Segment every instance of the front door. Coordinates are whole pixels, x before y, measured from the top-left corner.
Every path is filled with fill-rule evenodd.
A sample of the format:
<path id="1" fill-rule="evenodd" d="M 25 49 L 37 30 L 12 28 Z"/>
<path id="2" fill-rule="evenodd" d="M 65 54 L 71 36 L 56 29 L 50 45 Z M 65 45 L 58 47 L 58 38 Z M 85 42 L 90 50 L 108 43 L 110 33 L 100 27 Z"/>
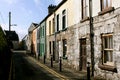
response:
<path id="1" fill-rule="evenodd" d="M 88 69 L 86 67 L 87 62 L 86 51 L 86 39 L 80 39 L 80 57 L 79 55 L 80 60 L 79 64 L 80 68 L 80 71 Z"/>
<path id="2" fill-rule="evenodd" d="M 55 41 L 53 41 L 53 61 L 55 61 Z"/>

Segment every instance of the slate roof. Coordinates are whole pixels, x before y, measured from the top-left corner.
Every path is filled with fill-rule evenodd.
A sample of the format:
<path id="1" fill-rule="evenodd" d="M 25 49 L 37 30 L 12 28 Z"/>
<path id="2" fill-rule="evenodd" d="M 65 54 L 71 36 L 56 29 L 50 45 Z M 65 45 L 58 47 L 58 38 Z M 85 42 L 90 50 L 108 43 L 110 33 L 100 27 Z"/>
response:
<path id="1" fill-rule="evenodd" d="M 28 31 L 29 32 L 33 31 L 36 27 L 37 28 L 38 23 L 37 25 L 37 23 L 32 23 L 29 28 Z"/>
<path id="2" fill-rule="evenodd" d="M 31 23 L 35 26 L 39 25 L 36 23 L 35 23 Z"/>

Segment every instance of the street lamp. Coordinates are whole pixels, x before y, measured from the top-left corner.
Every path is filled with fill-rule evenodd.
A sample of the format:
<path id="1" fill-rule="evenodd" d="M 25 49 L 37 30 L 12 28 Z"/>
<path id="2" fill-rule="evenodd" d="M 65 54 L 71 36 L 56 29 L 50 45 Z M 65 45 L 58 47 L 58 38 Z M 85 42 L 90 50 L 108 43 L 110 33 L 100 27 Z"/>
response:
<path id="1" fill-rule="evenodd" d="M 11 24 L 11 12 L 9 12 L 9 31 L 11 31 L 11 26 L 17 26 L 17 24 Z"/>

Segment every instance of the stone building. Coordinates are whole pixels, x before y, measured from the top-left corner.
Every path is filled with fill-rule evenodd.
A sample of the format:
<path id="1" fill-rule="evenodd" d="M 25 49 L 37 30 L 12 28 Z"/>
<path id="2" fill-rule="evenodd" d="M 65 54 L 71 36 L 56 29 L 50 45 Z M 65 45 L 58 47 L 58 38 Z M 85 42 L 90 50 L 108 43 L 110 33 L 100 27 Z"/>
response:
<path id="1" fill-rule="evenodd" d="M 105 14 L 100 14 L 99 16 L 95 16 L 94 19 L 94 41 L 95 57 L 94 55 L 95 59 L 95 74 L 99 76 L 101 76 L 110 80 L 119 80 L 120 78 L 120 64 L 119 60 L 120 54 L 119 56 L 120 50 L 120 45 L 119 41 L 120 33 L 120 8 L 115 8 L 113 3 L 113 8 L 115 9 Z"/>
<path id="2" fill-rule="evenodd" d="M 92 0 L 92 5 L 93 30 L 94 36 L 93 35 L 94 47 L 94 56 L 93 56 L 91 56 L 91 37 L 92 37 L 90 33 L 90 20 L 89 9 L 90 9 L 89 5 L 89 1 L 91 1 L 91 0 L 62 0 L 62 2 L 56 6 L 54 8 L 48 15 L 46 19 L 46 31 L 47 53 L 47 57 L 49 60 L 52 54 L 52 56 L 54 61 L 58 61 L 61 56 L 63 60 L 63 65 L 65 65 L 70 67 L 76 70 L 85 71 L 86 73 L 87 66 L 87 62 L 93 63 L 94 62 L 95 64 L 90 66 L 94 66 L 94 76 L 99 76 L 103 77 L 107 79 L 115 80 L 119 80 L 120 78 L 120 64 L 119 60 L 120 54 L 119 56 L 120 50 L 120 45 L 119 41 L 120 33 L 119 29 L 120 25 L 120 4 L 119 6 L 120 1 L 118 0 Z M 93 57 L 94 61 L 90 60 Z"/>

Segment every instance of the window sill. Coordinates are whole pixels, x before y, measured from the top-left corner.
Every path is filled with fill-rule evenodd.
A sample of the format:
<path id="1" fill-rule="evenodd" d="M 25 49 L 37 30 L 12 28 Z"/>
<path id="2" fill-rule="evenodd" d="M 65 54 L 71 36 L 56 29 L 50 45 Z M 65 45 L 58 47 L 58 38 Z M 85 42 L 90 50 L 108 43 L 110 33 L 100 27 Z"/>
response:
<path id="1" fill-rule="evenodd" d="M 53 34 L 55 33 L 51 34 L 51 36 L 55 35 Z"/>
<path id="2" fill-rule="evenodd" d="M 51 36 L 52 36 L 52 34 L 48 35 Z"/>
<path id="3" fill-rule="evenodd" d="M 113 72 L 117 73 L 117 68 L 114 66 L 101 64 L 99 62 L 98 66 L 100 69 Z"/>
<path id="4" fill-rule="evenodd" d="M 62 28 L 62 31 L 66 31 L 67 29 L 68 28 L 64 28 L 63 30 Z"/>
<path id="5" fill-rule="evenodd" d="M 63 56 L 63 59 L 66 60 L 67 60 L 67 57 Z"/>
<path id="6" fill-rule="evenodd" d="M 59 32 L 61 31 L 57 31 L 57 32 L 54 33 L 56 34 L 61 33 Z"/>
<path id="7" fill-rule="evenodd" d="M 110 8 L 106 8 L 104 9 L 100 12 L 97 14 L 102 15 L 108 13 L 114 10 L 114 7 L 108 7 Z"/>
<path id="8" fill-rule="evenodd" d="M 80 21 L 81 23 L 86 21 L 89 20 L 89 17 L 86 17 L 84 18 Z"/>

